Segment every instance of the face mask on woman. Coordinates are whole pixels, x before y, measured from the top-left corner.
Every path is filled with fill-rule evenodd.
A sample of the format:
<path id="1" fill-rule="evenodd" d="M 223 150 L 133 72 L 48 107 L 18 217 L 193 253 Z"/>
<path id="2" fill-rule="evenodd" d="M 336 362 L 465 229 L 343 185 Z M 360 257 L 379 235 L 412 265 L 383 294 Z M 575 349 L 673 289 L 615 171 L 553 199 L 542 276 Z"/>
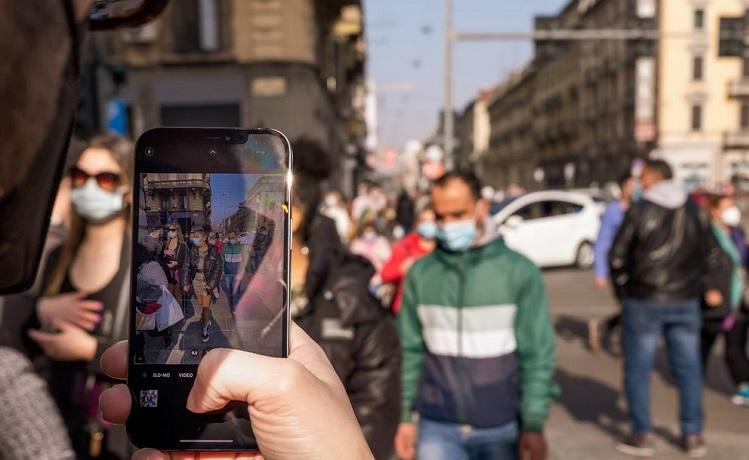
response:
<path id="1" fill-rule="evenodd" d="M 83 187 L 74 188 L 71 193 L 71 198 L 73 205 L 80 216 L 85 220 L 92 223 L 104 222 L 122 211 L 125 207 L 124 198 L 124 194 L 119 189 L 111 192 L 104 190 L 96 184 L 95 179 L 89 178 Z"/>
<path id="2" fill-rule="evenodd" d="M 721 221 L 725 224 L 731 227 L 735 227 L 740 225 L 741 219 L 741 213 L 737 206 L 732 206 L 725 209 L 721 212 Z"/>
<path id="3" fill-rule="evenodd" d="M 417 227 L 417 233 L 423 238 L 428 239 L 432 239 L 436 237 L 438 231 L 438 227 L 435 222 L 431 221 L 421 222 Z"/>
<path id="4" fill-rule="evenodd" d="M 177 237 L 177 232 L 175 231 L 169 231 L 168 233 L 168 237 L 171 239 L 173 239 Z"/>
<path id="5" fill-rule="evenodd" d="M 198 238 L 191 238 L 191 243 L 195 246 L 200 246 L 202 241 Z"/>

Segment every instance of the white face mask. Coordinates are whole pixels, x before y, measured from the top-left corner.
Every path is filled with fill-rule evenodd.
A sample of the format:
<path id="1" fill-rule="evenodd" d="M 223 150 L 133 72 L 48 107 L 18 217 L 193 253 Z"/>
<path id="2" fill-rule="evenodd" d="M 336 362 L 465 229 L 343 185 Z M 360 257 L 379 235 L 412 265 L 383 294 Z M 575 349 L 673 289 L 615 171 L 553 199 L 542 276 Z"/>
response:
<path id="1" fill-rule="evenodd" d="M 89 178 L 83 187 L 74 188 L 71 193 L 71 198 L 73 205 L 80 216 L 85 220 L 93 223 L 102 222 L 112 217 L 123 210 L 125 206 L 124 201 L 124 193 L 118 190 L 111 192 L 101 189 L 93 178 Z"/>
<path id="2" fill-rule="evenodd" d="M 741 219 L 741 213 L 737 206 L 732 206 L 722 211 L 721 215 L 721 219 L 723 223 L 729 226 L 734 227 L 740 225 Z"/>

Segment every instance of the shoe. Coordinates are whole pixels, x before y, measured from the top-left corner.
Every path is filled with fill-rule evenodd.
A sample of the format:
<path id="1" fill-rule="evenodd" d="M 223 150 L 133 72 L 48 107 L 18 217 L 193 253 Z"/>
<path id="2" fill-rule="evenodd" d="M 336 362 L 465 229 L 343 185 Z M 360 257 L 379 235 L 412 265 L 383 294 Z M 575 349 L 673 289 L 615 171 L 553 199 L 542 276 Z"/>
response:
<path id="1" fill-rule="evenodd" d="M 209 325 L 205 325 L 204 327 L 203 325 L 202 332 L 201 340 L 204 344 L 205 343 L 209 341 L 209 334 L 208 329 Z"/>
<path id="2" fill-rule="evenodd" d="M 695 435 L 687 435 L 682 438 L 682 447 L 688 457 L 693 458 L 702 458 L 706 456 L 707 450 L 703 435 L 701 434 L 697 434 Z"/>
<path id="3" fill-rule="evenodd" d="M 588 343 L 591 350 L 596 351 L 601 350 L 601 326 L 597 319 L 588 319 Z"/>
<path id="4" fill-rule="evenodd" d="M 616 446 L 616 448 L 619 452 L 630 455 L 640 457 L 653 457 L 655 453 L 655 449 L 654 444 L 649 434 L 636 434 L 628 437 L 619 442 Z"/>
<path id="5" fill-rule="evenodd" d="M 732 396 L 731 401 L 733 404 L 741 406 L 749 406 L 749 384 L 744 384 L 739 387 L 736 393 Z"/>

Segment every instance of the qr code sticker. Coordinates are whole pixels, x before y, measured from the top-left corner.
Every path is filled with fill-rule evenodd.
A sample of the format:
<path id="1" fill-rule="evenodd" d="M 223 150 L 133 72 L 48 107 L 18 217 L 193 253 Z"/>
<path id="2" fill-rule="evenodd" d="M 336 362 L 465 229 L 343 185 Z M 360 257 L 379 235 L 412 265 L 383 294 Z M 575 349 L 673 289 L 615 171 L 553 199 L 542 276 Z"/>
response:
<path id="1" fill-rule="evenodd" d="M 140 390 L 140 406 L 144 408 L 156 408 L 158 404 L 158 390 Z"/>

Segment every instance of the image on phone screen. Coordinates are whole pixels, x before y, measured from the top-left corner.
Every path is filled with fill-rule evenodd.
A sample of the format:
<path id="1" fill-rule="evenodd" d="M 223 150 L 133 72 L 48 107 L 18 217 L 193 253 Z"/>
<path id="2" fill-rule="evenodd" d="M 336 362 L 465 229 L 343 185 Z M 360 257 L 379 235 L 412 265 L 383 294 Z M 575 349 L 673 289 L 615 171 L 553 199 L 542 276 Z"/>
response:
<path id="1" fill-rule="evenodd" d="M 213 348 L 230 348 L 276 357 L 286 357 L 288 327 L 287 292 L 289 233 L 288 211 L 290 150 L 282 135 L 269 131 L 193 129 L 161 129 L 147 132 L 137 143 L 135 189 L 139 206 L 134 219 L 129 384 L 135 409 L 128 422 L 128 432 L 135 444 L 177 450 L 235 450 L 255 448 L 245 404 L 233 404 L 215 414 L 192 414 L 184 407 L 200 361 Z"/>

